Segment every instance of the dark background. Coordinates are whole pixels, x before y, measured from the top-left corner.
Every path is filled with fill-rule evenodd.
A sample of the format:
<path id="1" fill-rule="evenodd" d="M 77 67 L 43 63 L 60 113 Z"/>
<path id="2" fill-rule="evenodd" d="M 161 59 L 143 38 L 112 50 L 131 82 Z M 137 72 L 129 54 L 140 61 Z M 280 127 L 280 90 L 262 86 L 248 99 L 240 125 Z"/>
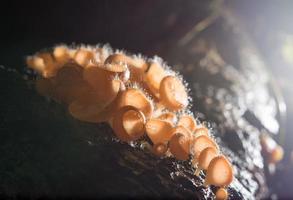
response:
<path id="1" fill-rule="evenodd" d="M 31 54 L 45 47 L 49 47 L 55 44 L 62 43 L 70 44 L 75 43 L 95 44 L 100 43 L 109 43 L 113 48 L 126 49 L 131 52 L 139 52 L 148 56 L 159 55 L 163 57 L 169 47 L 174 47 L 179 39 L 185 35 L 194 25 L 212 12 L 210 6 L 213 1 L 181 1 L 177 0 L 165 1 L 146 0 L 140 1 L 133 0 L 119 1 L 97 1 L 90 0 L 86 1 L 9 1 L 1 3 L 0 32 L 0 65 L 23 71 L 24 56 Z M 291 133 L 293 116 L 293 103 L 292 81 L 293 68 L 291 63 L 287 63 L 282 57 L 280 52 L 286 41 L 283 35 L 293 35 L 293 1 L 262 1 L 227 1 L 223 3 L 232 9 L 241 19 L 249 35 L 261 53 L 281 88 L 287 105 L 286 139 L 284 145 L 286 150 L 284 165 L 290 163 L 293 137 Z M 279 180 L 283 181 L 282 185 L 276 190 L 281 194 L 293 194 L 290 190 L 292 178 L 288 171 L 279 174 Z"/>
<path id="2" fill-rule="evenodd" d="M 126 49 L 133 52 L 139 52 L 151 55 L 155 54 L 159 44 L 177 40 L 191 28 L 195 23 L 208 14 L 206 10 L 208 3 L 201 3 L 190 1 L 160 1 L 106 1 L 104 0 L 100 1 L 58 1 L 14 2 L 9 1 L 8 4 L 2 7 L 3 12 L 1 19 L 1 49 L 5 49 L 6 56 L 17 51 L 24 53 L 23 45 L 31 49 L 26 53 L 32 53 L 42 48 L 47 47 L 60 42 L 70 44 L 74 42 L 87 44 L 108 43 L 117 48 Z M 2 64 L 9 64 L 9 59 L 2 58 Z M 194 12 L 194 5 L 199 7 L 198 11 Z M 22 46 L 21 50 L 16 47 Z"/>

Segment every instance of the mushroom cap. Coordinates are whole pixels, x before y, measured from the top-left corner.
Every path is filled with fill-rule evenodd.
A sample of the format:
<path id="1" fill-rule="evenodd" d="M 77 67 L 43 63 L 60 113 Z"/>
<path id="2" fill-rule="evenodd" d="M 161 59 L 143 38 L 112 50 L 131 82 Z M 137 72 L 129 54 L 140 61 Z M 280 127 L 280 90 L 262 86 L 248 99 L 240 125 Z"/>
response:
<path id="1" fill-rule="evenodd" d="M 89 85 L 93 88 L 100 103 L 103 104 L 107 105 L 113 101 L 117 96 L 120 89 L 121 83 L 121 81 L 114 79 L 113 73 L 98 67 L 88 67 L 83 70 L 83 79 L 88 82 Z"/>
<path id="2" fill-rule="evenodd" d="M 284 152 L 283 148 L 279 145 L 277 145 L 272 151 L 270 157 L 270 162 L 272 163 L 276 163 L 282 160 L 284 156 Z"/>
<path id="3" fill-rule="evenodd" d="M 190 142 L 190 137 L 189 137 L 186 135 L 179 133 L 177 133 L 173 135 L 169 143 L 170 150 L 173 155 L 174 155 L 176 159 L 181 160 L 186 160 L 189 158 Z"/>
<path id="4" fill-rule="evenodd" d="M 202 169 L 206 170 L 208 167 L 212 159 L 217 156 L 218 152 L 218 149 L 217 149 L 213 147 L 208 147 L 201 151 L 201 152 L 198 159 L 198 166 Z"/>
<path id="5" fill-rule="evenodd" d="M 228 193 L 226 189 L 224 188 L 219 188 L 216 193 L 216 200 L 226 200 L 228 197 Z"/>
<path id="6" fill-rule="evenodd" d="M 121 54 L 117 53 L 119 54 L 113 54 L 109 56 L 108 57 L 105 61 L 105 64 L 122 64 L 127 65 L 131 73 L 130 76 L 130 80 L 132 81 L 139 82 L 143 81 L 143 75 L 145 71 L 146 71 L 148 66 L 146 62 L 143 59 L 139 58 L 134 58 Z"/>
<path id="7" fill-rule="evenodd" d="M 120 96 L 117 98 L 119 98 L 117 106 L 119 108 L 123 107 L 128 105 L 136 107 L 138 109 L 143 112 L 146 118 L 150 118 L 152 115 L 153 111 L 153 107 L 152 103 L 141 90 L 133 88 L 128 88 L 128 89 L 122 92 Z"/>
<path id="8" fill-rule="evenodd" d="M 173 76 L 165 76 L 161 82 L 160 87 L 160 98 L 169 109 L 174 110 L 179 110 L 186 107 L 188 104 L 188 95 L 185 87 L 183 84 L 177 77 Z"/>
<path id="9" fill-rule="evenodd" d="M 146 132 L 148 136 L 154 144 L 161 143 L 163 143 L 169 141 L 173 134 L 172 129 L 173 131 L 173 127 L 172 124 L 167 121 L 156 119 L 151 119 L 147 121 L 145 128 L 146 128 Z"/>
<path id="10" fill-rule="evenodd" d="M 144 126 L 146 121 L 144 115 L 141 111 L 136 108 L 132 106 L 126 106 L 117 111 L 113 116 L 112 127 L 114 131 L 114 132 L 119 139 L 126 142 L 136 140 L 143 136 L 145 131 L 145 130 Z"/>
<path id="11" fill-rule="evenodd" d="M 39 53 L 34 56 L 27 57 L 26 61 L 28 66 L 33 69 L 35 70 L 44 77 L 46 78 L 50 78 L 55 76 L 56 72 L 57 72 L 59 67 L 57 63 L 54 60 L 51 54 L 46 52 L 42 53 Z"/>
<path id="12" fill-rule="evenodd" d="M 209 185 L 210 184 L 221 187 L 229 185 L 232 182 L 233 178 L 233 172 L 232 167 L 230 163 L 226 158 L 225 156 L 221 155 L 213 158 L 210 163 L 207 170 L 206 181 Z"/>
<path id="13" fill-rule="evenodd" d="M 74 55 L 74 61 L 79 65 L 83 67 L 87 67 L 88 64 L 94 59 L 94 55 L 93 52 L 87 49 L 80 48 L 82 49 L 77 50 Z"/>
<path id="14" fill-rule="evenodd" d="M 194 159 L 198 160 L 199 154 L 200 156 L 201 151 L 208 147 L 213 147 L 217 149 L 218 149 L 218 147 L 216 143 L 209 137 L 205 135 L 200 135 L 202 136 L 196 137 L 194 138 L 192 142 L 191 149 L 191 153 L 195 154 L 194 155 Z"/>
<path id="15" fill-rule="evenodd" d="M 151 92 L 155 97 L 159 98 L 160 96 L 159 89 L 160 91 L 160 85 L 162 80 L 166 75 L 166 73 L 163 67 L 157 63 L 151 63 L 148 70 L 145 74 L 144 79 L 147 85 Z"/>
<path id="16" fill-rule="evenodd" d="M 178 123 L 176 124 L 179 125 L 183 126 L 188 129 L 192 132 L 196 129 L 197 125 L 195 119 L 194 120 L 193 116 L 189 115 L 182 115 L 179 119 Z"/>
<path id="17" fill-rule="evenodd" d="M 208 132 L 209 134 L 209 130 L 205 127 L 199 127 L 201 128 L 197 128 L 194 132 L 195 137 L 200 137 L 198 136 L 204 135 L 209 136 Z"/>
<path id="18" fill-rule="evenodd" d="M 59 64 L 63 64 L 67 62 L 68 60 L 69 62 L 70 57 L 68 48 L 64 45 L 58 45 L 60 46 L 56 46 L 53 51 L 53 55 L 55 59 Z"/>

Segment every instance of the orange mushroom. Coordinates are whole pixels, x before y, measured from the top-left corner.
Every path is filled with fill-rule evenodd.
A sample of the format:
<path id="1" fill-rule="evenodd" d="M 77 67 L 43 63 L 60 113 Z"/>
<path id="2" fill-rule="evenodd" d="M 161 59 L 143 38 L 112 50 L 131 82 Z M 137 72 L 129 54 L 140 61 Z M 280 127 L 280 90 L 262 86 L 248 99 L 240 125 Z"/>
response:
<path id="1" fill-rule="evenodd" d="M 58 69 L 57 65 L 54 61 L 50 53 L 40 53 L 35 56 L 28 57 L 26 61 L 28 66 L 35 70 L 44 77 L 47 78 L 54 77 Z"/>
<path id="2" fill-rule="evenodd" d="M 128 88 L 127 90 L 123 91 L 119 97 L 118 103 L 117 105 L 118 109 L 125 106 L 130 105 L 135 107 L 143 112 L 146 118 L 150 118 L 152 115 L 153 111 L 153 107 L 152 103 L 141 90 L 134 88 Z"/>
<path id="3" fill-rule="evenodd" d="M 205 127 L 199 127 L 201 128 L 197 128 L 194 132 L 195 137 L 197 137 L 203 135 L 209 136 L 208 132 L 209 134 L 209 130 Z"/>
<path id="4" fill-rule="evenodd" d="M 279 145 L 277 144 L 275 140 L 268 135 L 267 134 L 263 134 L 260 136 L 260 140 L 262 147 L 262 149 L 264 152 L 268 157 L 268 162 L 272 164 L 275 164 L 279 162 L 283 159 L 284 153 L 283 148 Z"/>
<path id="5" fill-rule="evenodd" d="M 204 185 L 206 186 L 211 184 L 216 186 L 223 187 L 228 185 L 232 182 L 233 178 L 233 172 L 232 167 L 229 161 L 222 155 L 218 156 L 217 156 L 212 159 L 208 167 L 205 181 Z"/>
<path id="6" fill-rule="evenodd" d="M 172 124 L 166 121 L 161 120 L 157 119 L 151 119 L 147 121 L 146 126 L 146 132 L 148 136 L 154 144 L 161 143 L 163 143 L 169 141 L 173 134 L 173 129 Z"/>
<path id="7" fill-rule="evenodd" d="M 279 145 L 277 145 L 272 151 L 270 157 L 270 162 L 272 163 L 276 163 L 280 162 L 283 158 L 284 156 L 284 152 L 283 148 Z"/>
<path id="8" fill-rule="evenodd" d="M 74 55 L 74 59 L 76 63 L 83 67 L 87 67 L 87 66 L 90 62 L 90 61 L 94 59 L 94 55 L 92 51 L 85 49 L 79 49 L 79 51 L 78 49 Z"/>
<path id="9" fill-rule="evenodd" d="M 160 88 L 160 98 L 162 101 L 166 106 L 167 107 L 172 110 L 179 110 L 186 107 L 188 104 L 188 97 L 187 92 L 185 87 L 179 79 L 174 76 L 167 76 L 161 81 Z"/>
<path id="10" fill-rule="evenodd" d="M 75 61 L 75 56 L 78 50 L 79 49 L 69 48 L 68 47 L 68 52 L 69 56 L 72 61 Z"/>
<path id="11" fill-rule="evenodd" d="M 197 125 L 195 119 L 194 120 L 193 116 L 189 115 L 184 115 L 180 117 L 178 123 L 176 124 L 183 126 L 188 129 L 192 132 L 196 129 Z"/>
<path id="12" fill-rule="evenodd" d="M 216 193 L 216 200 L 227 200 L 228 198 L 228 193 L 226 189 L 224 188 L 219 188 Z"/>
<path id="13" fill-rule="evenodd" d="M 208 147 L 215 147 L 213 148 L 218 149 L 218 147 L 217 145 L 212 139 L 205 135 L 204 135 L 197 137 L 193 139 L 192 144 L 191 151 L 193 154 L 194 158 L 194 162 L 198 161 L 199 156 L 202 150 L 203 150 Z"/>
<path id="14" fill-rule="evenodd" d="M 112 125 L 114 132 L 119 139 L 126 142 L 132 141 L 137 139 L 143 136 L 145 129 L 144 125 L 146 121 L 143 113 L 136 108 L 132 106 L 126 106 L 122 108 L 121 108 L 118 112 L 114 114 L 113 118 Z"/>
<path id="15" fill-rule="evenodd" d="M 62 45 L 58 46 L 56 46 L 53 51 L 53 55 L 55 59 L 58 63 L 59 64 L 64 64 L 69 61 L 70 57 L 68 48 L 66 46 Z"/>
<path id="16" fill-rule="evenodd" d="M 158 156 L 162 156 L 167 152 L 168 148 L 167 144 L 166 143 L 162 143 L 161 142 L 154 144 L 152 150 L 153 148 L 153 153 Z"/>
<path id="17" fill-rule="evenodd" d="M 189 158 L 190 146 L 190 137 L 189 137 L 186 135 L 181 133 L 177 133 L 173 135 L 169 143 L 170 151 L 175 157 L 176 159 L 181 160 L 186 160 Z"/>
<path id="18" fill-rule="evenodd" d="M 200 154 L 197 162 L 198 162 L 197 168 L 195 174 L 196 175 L 198 176 L 201 170 L 206 170 L 208 167 L 212 159 L 216 156 L 217 156 L 218 152 L 218 149 L 217 149 L 213 147 L 208 147 L 203 150 L 202 150 Z"/>
<path id="19" fill-rule="evenodd" d="M 151 64 L 147 72 L 145 73 L 144 78 L 145 81 L 148 87 L 154 96 L 158 98 L 160 97 L 160 91 L 159 93 L 160 87 L 160 85 L 162 80 L 166 75 L 165 69 L 157 63 L 151 63 Z"/>
<path id="20" fill-rule="evenodd" d="M 132 58 L 123 54 L 112 54 L 105 60 L 105 64 L 115 64 L 122 65 L 126 64 L 128 67 L 131 73 L 130 78 L 131 81 L 140 82 L 143 80 L 143 74 L 147 69 L 148 65 L 147 64 L 143 59 L 137 58 Z"/>
<path id="21" fill-rule="evenodd" d="M 102 69 L 98 67 L 88 67 L 83 70 L 83 76 L 84 80 L 88 82 L 89 84 L 94 90 L 97 96 L 97 99 L 103 104 L 107 105 L 113 101 L 117 96 L 120 89 L 121 83 L 119 80 L 114 79 L 113 75 L 112 73 Z"/>

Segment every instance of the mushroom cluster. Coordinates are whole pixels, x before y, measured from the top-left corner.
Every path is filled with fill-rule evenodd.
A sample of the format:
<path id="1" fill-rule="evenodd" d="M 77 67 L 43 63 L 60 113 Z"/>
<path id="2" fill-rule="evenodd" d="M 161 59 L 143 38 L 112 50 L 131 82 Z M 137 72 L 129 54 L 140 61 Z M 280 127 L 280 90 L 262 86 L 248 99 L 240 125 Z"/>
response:
<path id="1" fill-rule="evenodd" d="M 128 55 L 121 51 L 114 51 L 107 47 L 80 46 L 76 47 L 70 47 L 63 45 L 58 45 L 50 50 L 39 52 L 32 56 L 27 57 L 27 65 L 41 74 L 36 81 L 36 89 L 42 95 L 68 106 L 69 113 L 75 118 L 82 121 L 94 123 L 108 122 L 119 139 L 124 142 L 136 141 L 143 137 L 148 137 L 152 143 L 152 152 L 158 156 L 171 156 L 183 161 L 190 160 L 197 176 L 204 170 L 206 177 L 204 185 L 214 185 L 220 188 L 216 195 L 217 199 L 226 199 L 228 195 L 225 189 L 233 180 L 233 173 L 232 166 L 228 159 L 220 153 L 218 145 L 210 134 L 210 130 L 203 124 L 197 121 L 188 110 L 189 102 L 188 90 L 182 78 L 158 58 L 148 59 L 141 56 Z"/>

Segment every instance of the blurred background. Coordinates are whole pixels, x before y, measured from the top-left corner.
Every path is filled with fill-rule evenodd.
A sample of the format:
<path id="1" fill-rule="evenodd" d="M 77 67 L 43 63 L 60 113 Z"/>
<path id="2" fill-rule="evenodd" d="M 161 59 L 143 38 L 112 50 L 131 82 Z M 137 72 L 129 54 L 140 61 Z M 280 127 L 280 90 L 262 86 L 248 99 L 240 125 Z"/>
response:
<path id="1" fill-rule="evenodd" d="M 1 6 L 0 22 L 1 26 L 0 49 L 0 65 L 14 69 L 20 72 L 24 71 L 24 57 L 41 49 L 61 43 L 69 44 L 76 43 L 92 44 L 103 43 L 109 43 L 113 48 L 124 49 L 130 52 L 139 52 L 149 57 L 158 55 L 172 64 L 176 64 L 185 57 L 179 54 L 181 49 L 191 48 L 192 42 L 201 34 L 215 39 L 228 50 L 222 53 L 228 63 L 234 65 L 238 64 L 233 54 L 234 50 L 231 44 L 235 39 L 228 28 L 217 31 L 223 20 L 234 24 L 235 29 L 243 33 L 249 42 L 257 51 L 259 56 L 265 64 L 267 71 L 273 79 L 273 90 L 277 97 L 279 113 L 278 120 L 280 128 L 274 131 L 274 125 L 267 124 L 268 128 L 275 140 L 285 148 L 285 158 L 278 166 L 274 178 L 268 178 L 270 194 L 270 198 L 293 198 L 293 192 L 290 187 L 293 180 L 293 136 L 290 132 L 293 128 L 293 14 L 293 1 L 260 0 L 256 1 L 237 1 L 233 0 L 219 1 L 198 1 L 194 0 L 182 1 L 175 0 L 165 1 L 144 0 L 108 1 L 104 0 L 96 1 L 91 0 L 85 1 L 16 1 L 12 0 Z M 3 125 L 0 130 L 1 134 L 6 130 Z M 9 87 L 9 85 L 1 85 L 0 87 Z M 5 74 L 0 78 L 4 80 Z"/>

